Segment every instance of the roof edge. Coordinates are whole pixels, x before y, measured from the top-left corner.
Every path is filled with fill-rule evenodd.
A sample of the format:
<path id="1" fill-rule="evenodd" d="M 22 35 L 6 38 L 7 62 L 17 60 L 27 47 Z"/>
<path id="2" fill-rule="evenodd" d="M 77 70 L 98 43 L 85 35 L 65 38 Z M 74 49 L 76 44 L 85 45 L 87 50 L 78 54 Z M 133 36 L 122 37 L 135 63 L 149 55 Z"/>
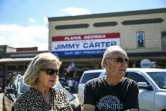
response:
<path id="1" fill-rule="evenodd" d="M 84 19 L 93 18 L 108 17 L 122 16 L 133 15 L 147 14 L 158 13 L 164 13 L 166 12 L 166 8 L 157 8 L 159 9 L 155 9 L 141 10 L 128 11 L 118 12 L 106 13 L 94 14 L 82 15 L 74 16 L 69 16 L 55 17 L 48 17 L 48 21 L 56 21 L 69 20 Z"/>

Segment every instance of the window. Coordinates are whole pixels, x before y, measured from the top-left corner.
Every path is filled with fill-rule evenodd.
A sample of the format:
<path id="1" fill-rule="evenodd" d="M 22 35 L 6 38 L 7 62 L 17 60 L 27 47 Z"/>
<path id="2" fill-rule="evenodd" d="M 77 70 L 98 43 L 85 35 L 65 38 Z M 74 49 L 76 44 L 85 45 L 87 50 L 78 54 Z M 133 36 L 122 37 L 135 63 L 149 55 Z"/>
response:
<path id="1" fill-rule="evenodd" d="M 19 72 L 20 71 L 24 71 L 25 69 L 25 65 L 23 65 L 19 64 L 18 67 Z"/>
<path id="2" fill-rule="evenodd" d="M 79 82 L 81 83 L 85 83 L 90 80 L 94 78 L 98 78 L 101 73 L 102 72 L 97 72 L 93 73 L 88 73 L 84 74 L 81 81 Z"/>
<path id="3" fill-rule="evenodd" d="M 24 85 L 23 78 L 20 78 L 19 81 L 19 85 L 18 86 L 20 90 L 20 92 L 24 93 L 25 92 L 27 91 L 29 87 L 25 84 Z"/>
<path id="4" fill-rule="evenodd" d="M 93 26 L 96 27 L 104 27 L 111 26 L 115 26 L 119 23 L 115 22 L 99 22 L 101 23 L 97 22 L 99 23 L 94 23 Z"/>
<path id="5" fill-rule="evenodd" d="M 127 72 L 127 77 L 137 82 L 147 82 L 148 83 L 146 79 L 141 75 L 135 72 Z"/>
<path id="6" fill-rule="evenodd" d="M 147 73 L 154 81 L 161 89 L 166 89 L 166 72 L 147 72 Z"/>
<path id="7" fill-rule="evenodd" d="M 163 45 L 166 45 L 166 31 L 162 32 L 162 36 L 161 34 L 162 37 Z"/>
<path id="8" fill-rule="evenodd" d="M 55 29 L 57 30 L 61 30 L 64 29 L 62 30 L 67 29 L 73 29 L 84 28 L 88 28 L 89 26 L 89 24 L 85 24 L 87 23 L 83 24 L 78 24 L 64 25 L 59 25 L 55 26 Z"/>
<path id="9" fill-rule="evenodd" d="M 137 32 L 137 39 L 138 47 L 144 47 L 144 32 Z"/>
<path id="10" fill-rule="evenodd" d="M 145 19 L 131 20 L 123 21 L 122 24 L 125 25 L 134 25 L 147 24 L 161 23 L 165 20 L 162 18 L 154 18 L 152 19 Z"/>
<path id="11" fill-rule="evenodd" d="M 15 86 L 15 82 L 16 78 L 15 76 L 9 80 L 9 82 L 8 87 L 13 88 L 17 88 Z"/>
<path id="12" fill-rule="evenodd" d="M 8 65 L 7 67 L 8 71 L 17 71 L 17 69 L 16 65 Z"/>

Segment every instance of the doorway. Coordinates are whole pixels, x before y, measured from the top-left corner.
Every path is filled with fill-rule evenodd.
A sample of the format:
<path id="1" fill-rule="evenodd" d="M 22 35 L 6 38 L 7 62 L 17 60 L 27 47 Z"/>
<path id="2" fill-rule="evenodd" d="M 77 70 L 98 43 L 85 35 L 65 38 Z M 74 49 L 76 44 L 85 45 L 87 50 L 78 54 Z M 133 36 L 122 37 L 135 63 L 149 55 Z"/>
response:
<path id="1" fill-rule="evenodd" d="M 161 37 L 162 49 L 163 52 L 166 52 L 166 31 L 165 31 L 161 33 Z"/>

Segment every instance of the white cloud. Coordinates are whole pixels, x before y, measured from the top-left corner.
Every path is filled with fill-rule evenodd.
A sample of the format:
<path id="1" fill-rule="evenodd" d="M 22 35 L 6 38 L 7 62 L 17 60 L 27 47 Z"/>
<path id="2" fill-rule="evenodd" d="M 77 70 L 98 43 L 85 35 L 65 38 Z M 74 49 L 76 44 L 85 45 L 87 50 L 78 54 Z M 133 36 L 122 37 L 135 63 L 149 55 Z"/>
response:
<path id="1" fill-rule="evenodd" d="M 33 18 L 31 18 L 27 19 L 31 22 L 34 22 L 32 23 L 36 22 Z"/>
<path id="2" fill-rule="evenodd" d="M 43 20 L 45 23 L 48 23 L 48 18 L 46 17 L 44 17 Z"/>
<path id="3" fill-rule="evenodd" d="M 48 50 L 48 27 L 44 26 L 27 26 L 27 27 L 16 25 L 12 24 L 14 25 L 6 25 L 0 24 L 0 45 L 8 45 L 15 48 L 20 47 L 33 47 L 37 46 L 38 48 L 38 50 Z"/>
<path id="4" fill-rule="evenodd" d="M 6 45 L 4 44 L 8 41 L 5 39 L 4 40 L 5 37 L 0 35 L 0 45 Z"/>
<path id="5" fill-rule="evenodd" d="M 90 14 L 92 13 L 87 9 L 80 8 L 68 7 L 69 8 L 63 9 L 63 12 L 67 13 L 73 16 L 77 15 Z"/>

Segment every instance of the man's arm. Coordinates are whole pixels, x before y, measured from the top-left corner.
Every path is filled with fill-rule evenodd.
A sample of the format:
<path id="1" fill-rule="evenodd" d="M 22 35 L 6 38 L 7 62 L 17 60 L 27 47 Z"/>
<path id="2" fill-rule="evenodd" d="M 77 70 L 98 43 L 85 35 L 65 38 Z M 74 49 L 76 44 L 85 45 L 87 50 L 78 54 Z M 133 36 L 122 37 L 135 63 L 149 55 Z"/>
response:
<path id="1" fill-rule="evenodd" d="M 124 103 L 125 109 L 127 109 L 127 111 L 139 111 L 139 103 L 138 98 L 139 90 L 136 82 L 134 81 L 133 81 L 131 86 L 130 89 L 129 93 L 128 93 L 126 101 Z"/>
<path id="2" fill-rule="evenodd" d="M 88 104 L 84 104 L 83 107 L 83 111 L 95 111 L 95 106 L 93 105 Z"/>

